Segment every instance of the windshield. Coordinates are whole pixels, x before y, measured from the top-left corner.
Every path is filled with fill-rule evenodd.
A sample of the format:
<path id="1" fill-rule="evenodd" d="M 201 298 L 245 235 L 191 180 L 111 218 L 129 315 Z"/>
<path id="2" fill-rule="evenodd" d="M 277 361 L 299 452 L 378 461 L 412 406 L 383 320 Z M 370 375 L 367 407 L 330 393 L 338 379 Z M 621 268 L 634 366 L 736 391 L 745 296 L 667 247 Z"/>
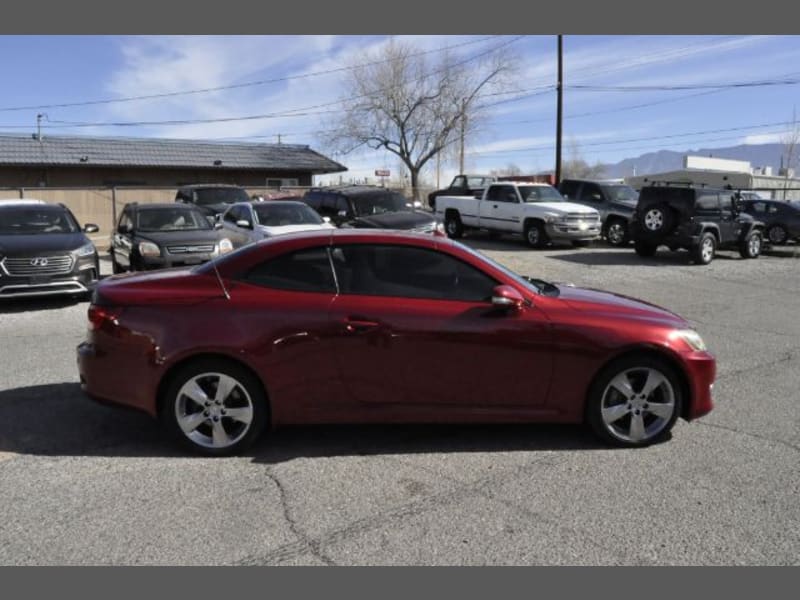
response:
<path id="1" fill-rule="evenodd" d="M 631 187 L 627 185 L 610 185 L 602 187 L 611 201 L 624 202 L 636 202 L 638 199 L 638 193 Z"/>
<path id="2" fill-rule="evenodd" d="M 231 204 L 239 202 L 248 202 L 250 198 L 245 190 L 237 188 L 205 188 L 192 191 L 194 203 L 200 206 L 206 206 L 220 204 Z"/>
<path id="3" fill-rule="evenodd" d="M 50 233 L 59 234 L 79 232 L 80 228 L 68 211 L 63 208 L 54 206 L 17 206 L 0 208 L 0 234 L 4 235 L 23 234 L 46 234 Z"/>
<path id="4" fill-rule="evenodd" d="M 467 184 L 469 188 L 476 188 L 485 187 L 492 182 L 492 179 L 487 177 L 467 177 Z"/>
<path id="5" fill-rule="evenodd" d="M 535 283 L 533 279 L 523 277 L 485 255 L 465 245 L 461 245 L 463 249 L 485 262 L 489 264 L 523 287 L 537 294 L 543 294 L 542 288 Z"/>
<path id="6" fill-rule="evenodd" d="M 147 208 L 139 210 L 137 214 L 137 230 L 146 232 L 163 231 L 208 230 L 212 227 L 207 218 L 199 210 L 177 206 L 173 208 Z"/>
<path id="7" fill-rule="evenodd" d="M 564 200 L 563 196 L 554 187 L 546 185 L 541 185 L 539 186 L 519 186 L 518 189 L 523 201 L 527 203 L 542 202 L 563 202 Z"/>
<path id="8" fill-rule="evenodd" d="M 398 193 L 388 192 L 384 194 L 373 194 L 353 196 L 352 199 L 356 216 L 371 216 L 394 212 L 407 211 L 411 210 L 408 205 L 408 200 Z"/>
<path id="9" fill-rule="evenodd" d="M 320 224 L 324 222 L 317 213 L 305 204 L 298 203 L 282 204 L 270 204 L 268 200 L 267 203 L 263 204 L 254 205 L 254 210 L 259 224 L 265 226 L 272 227 L 307 224 Z"/>

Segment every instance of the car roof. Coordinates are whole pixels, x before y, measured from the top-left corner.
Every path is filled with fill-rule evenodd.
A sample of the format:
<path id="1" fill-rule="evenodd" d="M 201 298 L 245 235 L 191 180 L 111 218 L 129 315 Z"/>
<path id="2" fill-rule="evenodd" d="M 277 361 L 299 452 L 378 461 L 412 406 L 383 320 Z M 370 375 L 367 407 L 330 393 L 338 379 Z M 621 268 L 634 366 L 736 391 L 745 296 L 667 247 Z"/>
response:
<path id="1" fill-rule="evenodd" d="M 0 199 L 0 206 L 11 206 L 34 205 L 47 205 L 48 203 L 43 200 L 27 198 L 23 199 Z"/>
<path id="2" fill-rule="evenodd" d="M 173 209 L 191 210 L 199 212 L 203 212 L 202 210 L 193 204 L 187 204 L 179 202 L 146 203 L 141 203 L 133 202 L 127 204 L 125 208 L 129 207 L 136 210 L 145 209 L 159 209 L 163 210 L 168 209 Z"/>
<path id="3" fill-rule="evenodd" d="M 549 184 L 542 182 L 531 182 L 520 180 L 509 180 L 507 181 L 499 181 L 493 182 L 489 185 L 501 185 L 524 186 L 547 187 L 554 187 Z"/>
<path id="4" fill-rule="evenodd" d="M 190 184 L 184 185 L 179 187 L 179 190 L 189 190 L 209 188 L 221 188 L 244 189 L 240 186 L 235 184 L 211 183 L 206 184 Z"/>
<path id="5" fill-rule="evenodd" d="M 348 186 L 343 186 L 319 188 L 313 188 L 306 193 L 330 193 L 346 195 L 372 195 L 385 194 L 390 193 L 403 195 L 399 191 L 378 186 L 358 185 L 346 185 Z"/>

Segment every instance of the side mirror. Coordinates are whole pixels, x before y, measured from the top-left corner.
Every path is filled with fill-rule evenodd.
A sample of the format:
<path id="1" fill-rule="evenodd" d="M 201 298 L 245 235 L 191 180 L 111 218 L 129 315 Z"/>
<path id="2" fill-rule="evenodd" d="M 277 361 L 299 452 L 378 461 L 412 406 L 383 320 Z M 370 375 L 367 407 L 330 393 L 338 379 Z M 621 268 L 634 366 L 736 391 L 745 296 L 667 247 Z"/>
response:
<path id="1" fill-rule="evenodd" d="M 236 225 L 240 227 L 252 229 L 252 222 L 251 224 L 249 220 L 241 219 L 236 221 Z"/>
<path id="2" fill-rule="evenodd" d="M 322 219 L 324 222 L 329 224 L 331 222 L 331 218 L 328 216 L 323 216 Z"/>
<path id="3" fill-rule="evenodd" d="M 220 221 L 218 221 L 213 224 L 214 229 L 219 230 L 223 229 L 223 223 Z"/>
<path id="4" fill-rule="evenodd" d="M 514 288 L 508 285 L 502 285 L 494 287 L 491 302 L 495 307 L 515 310 L 521 308 L 524 302 L 523 296 Z"/>
<path id="5" fill-rule="evenodd" d="M 95 224 L 91 223 L 86 223 L 83 229 L 85 233 L 95 233 L 99 231 L 99 226 Z"/>

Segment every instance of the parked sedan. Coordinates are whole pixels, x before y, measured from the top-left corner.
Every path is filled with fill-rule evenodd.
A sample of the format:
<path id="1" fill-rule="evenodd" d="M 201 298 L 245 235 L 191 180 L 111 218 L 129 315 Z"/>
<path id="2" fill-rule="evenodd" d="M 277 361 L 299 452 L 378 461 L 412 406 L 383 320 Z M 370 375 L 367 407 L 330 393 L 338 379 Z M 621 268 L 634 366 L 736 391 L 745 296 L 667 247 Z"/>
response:
<path id="1" fill-rule="evenodd" d="M 227 209 L 221 220 L 224 231 L 236 248 L 273 236 L 309 230 L 330 229 L 335 227 L 302 202 L 294 201 L 279 201 L 269 200 L 263 201 L 237 203 Z"/>
<path id="2" fill-rule="evenodd" d="M 99 231 L 96 224 L 86 224 L 82 229 L 68 207 L 60 204 L 49 204 L 39 200 L 0 200 L 0 297 L 20 297 L 58 295 L 82 296 L 91 291 L 99 278 L 99 263 L 97 250 L 86 234 Z"/>
<path id="3" fill-rule="evenodd" d="M 112 237 L 110 250 L 113 273 L 183 266 L 196 265 L 233 250 L 232 241 L 220 233 L 219 228 L 212 226 L 203 211 L 194 206 L 170 203 L 146 204 L 130 203 L 124 207 Z"/>
<path id="4" fill-rule="evenodd" d="M 743 202 L 745 212 L 757 219 L 764 222 L 766 227 L 766 239 L 773 245 L 784 245 L 790 240 L 800 241 L 800 204 L 784 201 L 756 199 L 748 199 Z"/>
<path id="5" fill-rule="evenodd" d="M 222 455 L 242 451 L 268 426 L 305 423 L 530 422 L 588 423 L 602 440 L 624 446 L 643 446 L 664 439 L 678 417 L 696 419 L 712 410 L 711 391 L 716 361 L 687 321 L 663 308 L 611 293 L 557 285 L 521 277 L 465 246 L 435 236 L 385 232 L 335 230 L 284 235 L 256 244 L 202 266 L 159 275 L 143 274 L 101 282 L 89 311 L 89 338 L 77 348 L 81 386 L 91 397 L 132 407 L 161 418 L 176 437 L 203 454 Z"/>

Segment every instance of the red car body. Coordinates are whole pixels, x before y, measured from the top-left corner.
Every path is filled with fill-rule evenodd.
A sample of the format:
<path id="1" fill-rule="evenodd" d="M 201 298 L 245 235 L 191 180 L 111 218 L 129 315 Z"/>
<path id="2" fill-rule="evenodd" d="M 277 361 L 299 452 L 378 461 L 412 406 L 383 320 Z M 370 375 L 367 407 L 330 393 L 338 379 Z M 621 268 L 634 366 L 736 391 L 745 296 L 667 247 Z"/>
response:
<path id="1" fill-rule="evenodd" d="M 583 422 L 589 388 L 604 366 L 624 356 L 652 355 L 672 366 L 679 375 L 683 398 L 680 417 L 697 418 L 712 410 L 711 388 L 715 375 L 715 359 L 707 351 L 694 349 L 673 332 L 690 328 L 685 320 L 662 308 L 612 293 L 562 286 L 558 297 L 536 293 L 502 268 L 456 242 L 439 237 L 378 231 L 335 230 L 282 236 L 250 246 L 198 268 L 113 277 L 101 282 L 89 311 L 90 327 L 87 341 L 77 347 L 81 386 L 91 397 L 136 408 L 156 416 L 170 375 L 189 360 L 218 357 L 241 364 L 260 380 L 269 402 L 269 424 L 400 422 Z M 240 281 L 239 274 L 268 259 L 301 248 L 370 244 L 410 246 L 442 252 L 476 268 L 525 299 L 519 310 L 501 311 L 489 302 L 479 302 L 293 291 L 265 288 Z"/>

